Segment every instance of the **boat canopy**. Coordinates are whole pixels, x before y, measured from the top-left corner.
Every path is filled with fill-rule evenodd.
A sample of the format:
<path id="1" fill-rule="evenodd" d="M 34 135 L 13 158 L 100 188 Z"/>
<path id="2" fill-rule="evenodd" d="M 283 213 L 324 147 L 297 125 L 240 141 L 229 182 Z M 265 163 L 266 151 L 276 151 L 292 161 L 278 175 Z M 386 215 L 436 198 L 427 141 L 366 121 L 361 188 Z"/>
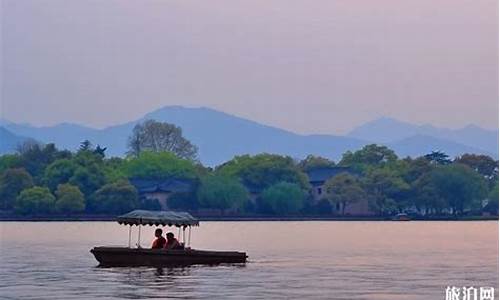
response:
<path id="1" fill-rule="evenodd" d="M 135 210 L 123 215 L 122 215 L 117 218 L 117 223 L 125 225 L 153 225 L 157 226 L 161 225 L 166 226 L 175 226 L 179 227 L 184 226 L 199 226 L 199 221 L 187 212 L 161 211 Z"/>

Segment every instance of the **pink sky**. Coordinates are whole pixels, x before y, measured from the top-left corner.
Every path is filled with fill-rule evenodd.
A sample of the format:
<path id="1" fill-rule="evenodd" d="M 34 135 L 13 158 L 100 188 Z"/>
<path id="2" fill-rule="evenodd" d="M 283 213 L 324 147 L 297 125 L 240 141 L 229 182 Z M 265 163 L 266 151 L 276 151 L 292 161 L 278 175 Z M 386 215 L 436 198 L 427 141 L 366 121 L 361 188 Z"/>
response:
<path id="1" fill-rule="evenodd" d="M 100 127 L 135 119 L 152 110 L 167 105 L 205 106 L 301 133 L 344 133 L 355 126 L 383 115 L 417 123 L 427 123 L 447 127 L 460 127 L 472 123 L 489 128 L 498 128 L 498 0 L 418 0 L 338 1 L 332 0 L 304 1 L 284 0 L 262 1 L 131 1 L 3 0 L 2 5 L 2 117 L 15 121 L 44 125 L 67 121 Z"/>

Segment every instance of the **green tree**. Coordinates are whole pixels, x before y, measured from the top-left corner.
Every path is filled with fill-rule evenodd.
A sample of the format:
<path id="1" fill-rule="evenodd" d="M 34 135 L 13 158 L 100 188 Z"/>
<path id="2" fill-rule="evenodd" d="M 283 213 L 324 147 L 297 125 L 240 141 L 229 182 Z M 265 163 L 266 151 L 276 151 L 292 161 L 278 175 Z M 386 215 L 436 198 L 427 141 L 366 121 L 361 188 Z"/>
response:
<path id="1" fill-rule="evenodd" d="M 57 197 L 55 204 L 56 211 L 64 213 L 72 213 L 81 212 L 85 210 L 85 201 L 84 196 L 77 186 L 72 185 L 68 184 L 59 184 L 55 193 Z"/>
<path id="2" fill-rule="evenodd" d="M 94 192 L 106 183 L 105 165 L 103 157 L 99 154 L 94 152 L 92 144 L 88 145 L 90 146 L 82 145 L 72 160 L 77 166 L 68 182 L 79 187 L 86 197 L 90 197 Z"/>
<path id="3" fill-rule="evenodd" d="M 293 214 L 298 212 L 304 207 L 305 193 L 297 184 L 285 182 L 280 182 L 273 185 L 263 191 L 260 197 L 261 210 L 275 214 L 280 215 Z"/>
<path id="4" fill-rule="evenodd" d="M 128 181 L 118 181 L 118 182 L 106 184 L 96 191 L 93 197 L 90 205 L 90 209 L 96 212 L 103 213 L 124 213 L 139 207 L 137 190 Z"/>
<path id="5" fill-rule="evenodd" d="M 485 179 L 467 166 L 460 164 L 447 164 L 449 165 L 439 166 L 422 179 L 427 183 L 426 187 L 438 198 L 446 204 L 446 206 L 451 208 L 454 214 L 462 214 L 467 209 L 478 209 L 482 201 L 486 196 L 487 190 Z"/>
<path id="6" fill-rule="evenodd" d="M 447 200 L 440 196 L 439 190 L 430 173 L 425 173 L 420 177 L 412 183 L 412 201 L 416 208 L 420 211 L 424 211 L 425 215 L 436 214 L 441 214 L 448 206 Z"/>
<path id="7" fill-rule="evenodd" d="M 130 158 L 123 164 L 123 173 L 129 178 L 166 178 L 171 177 L 187 179 L 193 179 L 197 177 L 197 170 L 194 163 L 190 160 L 182 159 L 170 152 L 150 152 L 146 151 L 140 153 L 138 157 Z"/>
<path id="8" fill-rule="evenodd" d="M 55 203 L 55 197 L 53 196 L 48 188 L 44 187 L 35 186 L 24 190 L 19 194 L 14 205 L 14 208 L 17 213 L 24 214 L 42 214 L 51 213 L 54 211 Z"/>
<path id="9" fill-rule="evenodd" d="M 96 153 L 91 147 L 89 151 L 85 148 L 88 146 L 82 146 L 77 152 L 75 156 L 74 154 L 73 161 L 76 163 L 82 166 L 95 165 L 99 165 L 99 166 L 103 163 L 104 159 L 104 157 L 98 153 Z"/>
<path id="10" fill-rule="evenodd" d="M 0 174 L 7 170 L 7 169 L 16 168 L 20 168 L 21 166 L 21 157 L 17 154 L 5 154 L 1 156 L 0 157 Z"/>
<path id="11" fill-rule="evenodd" d="M 85 140 L 80 143 L 79 151 L 92 151 L 93 147 L 93 145 L 89 140 Z"/>
<path id="12" fill-rule="evenodd" d="M 130 154 L 137 157 L 142 151 L 161 152 L 170 152 L 183 159 L 196 160 L 197 154 L 197 147 L 190 142 L 190 141 L 183 137 L 181 128 L 169 123 L 159 122 L 152 120 L 147 120 L 142 123 L 137 124 L 134 128 L 132 134 L 129 138 L 128 145 Z"/>
<path id="13" fill-rule="evenodd" d="M 202 178 L 200 186 L 197 193 L 199 203 L 203 207 L 220 209 L 222 212 L 227 209 L 231 208 L 239 210 L 243 209 L 248 199 L 249 195 L 246 189 L 237 179 L 224 176 L 216 176 L 210 175 Z"/>
<path id="14" fill-rule="evenodd" d="M 330 168 L 335 166 L 335 162 L 326 158 L 319 156 L 312 155 L 308 155 L 305 159 L 299 162 L 298 165 L 301 170 L 305 172 L 315 169 L 322 168 Z"/>
<path id="15" fill-rule="evenodd" d="M 465 154 L 455 160 L 455 162 L 460 163 L 466 165 L 480 174 L 484 176 L 489 179 L 498 179 L 498 168 L 499 166 L 498 161 L 496 161 L 492 158 L 486 155 Z"/>
<path id="16" fill-rule="evenodd" d="M 326 197 L 329 200 L 333 203 L 339 203 L 341 207 L 342 211 L 342 215 L 345 215 L 345 211 L 348 206 L 354 203 L 367 199 L 367 196 L 360 183 L 358 179 L 352 175 L 344 172 L 337 175 L 331 178 L 325 183 Z"/>
<path id="17" fill-rule="evenodd" d="M 432 151 L 431 153 L 424 156 L 424 158 L 428 160 L 433 164 L 444 165 L 449 164 L 453 161 L 450 160 L 448 155 L 443 152 L 439 151 Z"/>
<path id="18" fill-rule="evenodd" d="M 376 168 L 374 169 L 370 169 L 363 180 L 363 185 L 368 195 L 370 195 L 372 207 L 378 211 L 382 215 L 392 213 L 405 207 L 407 203 L 403 201 L 406 200 L 403 196 L 411 187 L 394 171 L 388 168 Z"/>
<path id="19" fill-rule="evenodd" d="M 33 180 L 31 175 L 23 169 L 19 168 L 14 169 L 8 169 L 0 175 L 0 209 L 12 209 L 16 199 L 20 192 L 25 189 L 33 186 Z"/>
<path id="20" fill-rule="evenodd" d="M 86 167 L 79 166 L 75 171 L 73 175 L 68 182 L 73 185 L 78 186 L 80 190 L 84 193 L 87 198 L 94 192 L 98 189 L 105 184 L 105 176 L 102 169 L 98 166 L 90 165 Z"/>
<path id="21" fill-rule="evenodd" d="M 124 166 L 126 162 L 125 159 L 118 157 L 111 157 L 113 158 L 106 159 L 102 162 L 104 163 L 103 170 L 106 180 L 106 182 L 115 182 L 119 180 L 123 180 L 126 179 L 126 175 L 124 172 Z"/>
<path id="22" fill-rule="evenodd" d="M 497 180 L 495 187 L 494 185 L 494 187 L 490 192 L 488 195 L 488 202 L 486 206 L 484 207 L 484 211 L 486 211 L 492 214 L 497 215 L 499 214 L 499 185 Z"/>
<path id="23" fill-rule="evenodd" d="M 47 166 L 44 172 L 44 182 L 53 192 L 59 184 L 63 184 L 68 182 L 75 172 L 78 167 L 78 165 L 69 159 L 59 159 Z"/>
<path id="24" fill-rule="evenodd" d="M 28 141 L 20 145 L 17 150 L 19 154 L 21 161 L 21 166 L 27 170 L 34 178 L 37 183 L 40 183 L 44 174 L 45 168 L 54 161 L 58 159 L 69 158 L 71 157 L 71 152 L 67 151 L 59 151 L 52 143 L 44 145 L 32 141 Z"/>
<path id="25" fill-rule="evenodd" d="M 103 159 L 105 156 L 105 152 L 107 149 L 107 147 L 102 147 L 99 145 L 97 145 L 94 150 L 93 149 L 94 154 L 101 156 Z"/>
<path id="26" fill-rule="evenodd" d="M 95 146 L 92 142 L 88 140 L 85 140 L 81 142 L 78 150 L 77 153 L 88 153 L 94 155 L 98 158 L 103 159 L 105 156 L 105 152 L 107 149 L 107 147 L 102 147 L 99 145 Z"/>
<path id="27" fill-rule="evenodd" d="M 344 153 L 339 165 L 346 166 L 351 166 L 358 169 L 364 170 L 368 166 L 372 166 L 379 165 L 390 162 L 393 162 L 397 160 L 397 156 L 394 151 L 384 146 L 373 144 L 364 146 L 362 149 L 354 152 L 348 151 Z"/>
<path id="28" fill-rule="evenodd" d="M 82 144 L 76 155 L 69 159 L 60 159 L 56 160 L 46 167 L 44 174 L 43 181 L 53 192 L 59 184 L 69 183 L 76 186 L 88 197 L 99 188 L 106 183 L 106 175 L 104 172 L 107 170 L 102 156 L 92 150 L 92 146 L 82 143 Z"/>
<path id="29" fill-rule="evenodd" d="M 239 178 L 246 187 L 258 190 L 262 190 L 270 186 L 279 182 L 288 182 L 297 184 L 301 189 L 307 189 L 309 186 L 307 175 L 304 174 L 290 157 L 264 153 L 253 156 L 248 155 L 238 156 L 216 168 L 216 173 L 225 176 Z"/>
<path id="30" fill-rule="evenodd" d="M 431 171 L 434 167 L 429 161 L 423 157 L 420 157 L 415 159 L 407 158 L 403 160 L 406 164 L 406 168 L 402 174 L 404 180 L 408 183 L 413 183 L 423 175 Z"/>

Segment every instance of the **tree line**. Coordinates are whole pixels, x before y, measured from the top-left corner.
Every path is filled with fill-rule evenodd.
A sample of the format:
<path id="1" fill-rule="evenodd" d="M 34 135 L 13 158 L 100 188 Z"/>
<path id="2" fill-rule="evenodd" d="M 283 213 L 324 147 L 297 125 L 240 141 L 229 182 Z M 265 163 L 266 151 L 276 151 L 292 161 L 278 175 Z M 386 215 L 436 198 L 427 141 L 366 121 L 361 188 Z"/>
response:
<path id="1" fill-rule="evenodd" d="M 338 162 L 321 157 L 311 155 L 301 160 L 274 154 L 240 155 L 214 168 L 203 166 L 197 159 L 197 148 L 183 136 L 180 128 L 172 124 L 147 120 L 134 128 L 129 139 L 129 151 L 126 157 L 106 157 L 106 148 L 84 140 L 77 151 L 60 150 L 53 144 L 41 144 L 31 141 L 19 146 L 16 153 L 0 155 L 0 209 L 20 214 L 119 214 L 136 208 L 159 209 L 159 202 L 149 199 L 141 199 L 136 188 L 128 181 L 133 178 L 152 179 L 173 178 L 190 182 L 192 187 L 191 191 L 171 195 L 168 201 L 169 208 L 194 211 L 216 210 L 222 213 L 286 215 L 301 214 L 334 214 L 334 207 L 340 207 L 340 214 L 344 214 L 348 207 L 359 201 L 368 201 L 371 209 L 379 215 L 386 216 L 401 212 L 409 212 L 426 216 L 441 215 L 456 215 L 489 213 L 498 215 L 498 161 L 484 155 L 467 154 L 451 159 L 443 152 L 435 152 L 416 158 L 400 158 L 389 148 L 379 145 L 368 145 L 359 150 L 346 152 Z M 324 195 L 317 202 L 312 195 L 308 173 L 317 169 L 338 167 L 346 170 L 327 180 L 324 184 Z"/>

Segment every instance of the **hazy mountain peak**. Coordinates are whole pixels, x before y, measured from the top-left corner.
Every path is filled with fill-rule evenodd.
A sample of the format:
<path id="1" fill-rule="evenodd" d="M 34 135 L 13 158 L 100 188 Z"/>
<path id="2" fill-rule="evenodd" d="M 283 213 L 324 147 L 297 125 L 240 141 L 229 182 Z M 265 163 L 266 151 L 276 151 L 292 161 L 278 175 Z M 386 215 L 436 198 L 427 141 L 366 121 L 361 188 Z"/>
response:
<path id="1" fill-rule="evenodd" d="M 189 132 L 191 128 L 198 127 L 202 123 L 206 130 L 210 129 L 217 130 L 222 134 L 226 133 L 233 130 L 239 130 L 245 135 L 247 130 L 252 130 L 252 128 L 258 128 L 261 130 L 279 131 L 285 133 L 293 134 L 286 130 L 263 124 L 258 122 L 206 107 L 186 107 L 177 105 L 175 106 L 165 106 L 145 115 L 141 120 L 148 119 L 153 119 L 178 125 L 181 124 L 184 131 Z M 189 115 L 189 119 L 185 117 Z"/>
<path id="2" fill-rule="evenodd" d="M 453 155 L 468 152 L 498 155 L 498 136 L 495 132 L 484 130 L 476 126 L 460 130 L 443 129 L 428 125 L 420 126 L 388 117 L 383 117 L 364 124 L 353 130 L 348 136 L 319 135 L 301 135 L 206 107 L 187 107 L 176 105 L 157 109 L 136 120 L 102 129 L 96 129 L 70 123 L 62 123 L 55 126 L 39 127 L 11 123 L 5 126 L 9 131 L 19 136 L 30 137 L 45 143 L 54 142 L 58 147 L 73 150 L 85 139 L 108 148 L 107 154 L 111 156 L 122 156 L 126 152 L 127 140 L 136 124 L 146 119 L 153 119 L 174 124 L 181 127 L 185 136 L 199 147 L 200 160 L 206 165 L 213 166 L 228 160 L 236 155 L 266 152 L 286 155 L 296 158 L 302 158 L 310 154 L 323 156 L 337 161 L 345 151 L 358 149 L 369 143 L 375 143 L 389 145 L 401 156 L 417 156 L 425 154 L 429 151 L 438 149 Z"/>
<path id="3" fill-rule="evenodd" d="M 498 146 L 498 132 L 490 130 L 484 129 L 474 124 L 470 124 L 460 129 L 453 129 L 436 127 L 430 124 L 417 125 L 391 118 L 386 117 L 382 117 L 364 124 L 352 130 L 348 135 L 360 139 L 385 143 L 396 144 L 400 141 L 411 138 L 414 146 L 417 140 L 422 144 L 426 138 L 429 144 L 435 143 L 435 139 L 439 139 L 443 141 L 453 142 L 454 144 L 447 143 L 445 147 L 456 149 L 460 148 L 458 144 L 469 147 L 468 149 L 486 152 L 494 155 L 498 155 L 497 144 Z M 461 149 L 466 149 L 462 146 Z"/>
<path id="4" fill-rule="evenodd" d="M 31 139 L 23 136 L 17 135 L 13 133 L 4 127 L 0 125 L 0 154 L 7 153 L 11 153 L 15 152 L 17 146 L 22 143 L 28 140 L 33 140 Z"/>
<path id="5" fill-rule="evenodd" d="M 146 114 L 142 119 L 146 119 L 150 118 L 154 119 L 159 117 L 162 118 L 171 117 L 188 114 L 191 116 L 195 116 L 212 117 L 236 117 L 229 114 L 209 108 L 205 107 L 187 107 L 179 105 L 169 105 L 158 109 Z"/>
<path id="6" fill-rule="evenodd" d="M 459 156 L 465 153 L 485 154 L 494 157 L 498 156 L 495 152 L 489 151 L 466 145 L 449 140 L 423 134 L 416 134 L 416 135 L 408 137 L 398 141 L 388 144 L 389 147 L 399 154 L 403 154 L 413 157 L 418 156 L 435 151 L 440 151 L 445 153 L 452 158 Z"/>
<path id="7" fill-rule="evenodd" d="M 149 115 L 165 113 L 177 113 L 181 112 L 182 113 L 189 112 L 194 113 L 192 112 L 205 113 L 210 113 L 222 115 L 229 115 L 229 114 L 203 106 L 197 107 L 188 107 L 180 105 L 167 105 L 160 108 L 154 110 L 146 114 L 146 116 Z"/>
<path id="8" fill-rule="evenodd" d="M 392 142 L 409 136 L 417 134 L 416 130 L 415 125 L 392 118 L 388 117 L 383 117 L 370 121 L 355 128 L 347 135 L 354 137 L 365 140 L 386 143 Z"/>

